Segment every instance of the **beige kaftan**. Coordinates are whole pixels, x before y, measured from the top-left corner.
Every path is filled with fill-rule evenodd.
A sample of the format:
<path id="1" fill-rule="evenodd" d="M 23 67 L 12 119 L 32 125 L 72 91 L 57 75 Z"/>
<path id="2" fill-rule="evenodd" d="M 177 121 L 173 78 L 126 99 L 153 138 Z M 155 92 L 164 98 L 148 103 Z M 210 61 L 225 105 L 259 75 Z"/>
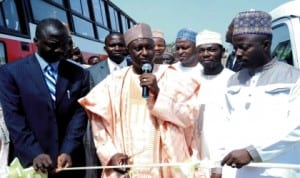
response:
<path id="1" fill-rule="evenodd" d="M 192 126 L 194 119 L 198 116 L 199 108 L 197 104 L 195 93 L 199 91 L 199 83 L 194 80 L 183 76 L 178 72 L 164 65 L 154 66 L 153 73 L 157 79 L 160 90 L 158 97 L 155 102 L 152 95 L 147 101 L 141 97 L 141 88 L 139 85 L 139 76 L 134 74 L 131 67 L 125 68 L 110 75 L 93 89 L 88 95 L 78 100 L 86 110 L 91 120 L 95 144 L 97 149 L 97 154 L 103 165 L 106 165 L 112 156 L 117 153 L 124 153 L 132 157 L 130 161 L 134 164 L 166 163 L 173 162 L 183 162 L 188 161 L 191 157 L 185 137 L 184 129 Z M 171 167 L 157 168 L 133 168 L 130 172 L 132 177 L 150 177 L 157 178 L 164 177 L 168 178 L 177 177 L 183 177 L 179 169 Z M 102 177 L 118 177 L 117 172 L 103 171 Z"/>

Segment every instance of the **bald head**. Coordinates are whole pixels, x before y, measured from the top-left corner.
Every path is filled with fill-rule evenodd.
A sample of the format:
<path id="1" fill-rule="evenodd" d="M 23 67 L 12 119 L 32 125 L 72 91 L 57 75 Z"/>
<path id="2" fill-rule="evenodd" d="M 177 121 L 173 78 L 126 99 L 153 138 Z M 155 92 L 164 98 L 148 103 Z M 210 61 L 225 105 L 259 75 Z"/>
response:
<path id="1" fill-rule="evenodd" d="M 49 18 L 41 21 L 40 22 L 37 27 L 36 30 L 35 36 L 35 40 L 38 39 L 43 39 L 51 37 L 68 37 L 69 35 L 67 30 L 63 23 L 58 20 L 58 19 Z"/>
<path id="2" fill-rule="evenodd" d="M 40 21 L 40 22 L 37 26 L 36 31 L 36 35 L 34 39 L 34 41 L 38 49 L 38 54 L 46 61 L 50 63 L 60 60 L 68 58 L 70 56 L 70 52 L 72 48 L 71 38 L 68 33 L 67 29 L 63 23 L 56 19 L 50 18 Z"/>

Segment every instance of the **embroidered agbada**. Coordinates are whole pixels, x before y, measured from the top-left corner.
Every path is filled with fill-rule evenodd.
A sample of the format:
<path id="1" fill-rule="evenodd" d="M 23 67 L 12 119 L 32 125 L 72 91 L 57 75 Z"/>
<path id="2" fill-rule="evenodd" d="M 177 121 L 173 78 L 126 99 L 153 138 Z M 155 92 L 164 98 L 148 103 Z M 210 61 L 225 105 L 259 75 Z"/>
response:
<path id="1" fill-rule="evenodd" d="M 222 137 L 226 141 L 225 150 L 227 153 L 232 150 L 251 146 L 253 151 L 251 156 L 255 162 L 279 163 L 300 164 L 300 122 L 299 118 L 300 114 L 299 105 L 300 98 L 299 91 L 299 83 L 300 71 L 289 65 L 273 59 L 273 60 L 261 67 L 254 70 L 244 69 L 232 76 L 229 81 L 226 96 L 226 108 L 227 113 L 225 115 L 228 123 L 227 128 L 227 138 Z M 272 168 L 256 168 L 246 166 L 240 169 L 237 169 L 236 178 L 276 178 L 274 177 L 294 178 L 300 176 L 300 170 Z"/>
<path id="2" fill-rule="evenodd" d="M 79 100 L 80 104 L 86 109 L 91 120 L 95 144 L 97 149 L 97 154 L 103 165 L 106 165 L 112 156 L 117 153 L 125 153 L 131 158 L 129 163 L 136 164 L 182 162 L 189 161 L 191 155 L 186 142 L 184 133 L 184 129 L 191 126 L 198 113 L 199 108 L 196 101 L 196 95 L 194 95 L 199 89 L 199 83 L 193 80 L 183 76 L 180 73 L 165 65 L 154 65 L 153 73 L 156 77 L 160 91 L 155 102 L 153 97 L 150 92 L 150 97 L 147 101 L 141 97 L 141 88 L 139 84 L 139 76 L 132 71 L 132 67 L 125 68 L 110 75 L 93 89 L 89 94 Z M 162 168 L 142 168 L 130 169 L 131 177 L 153 177 L 157 178 L 162 177 L 168 178 L 175 177 L 183 177 L 178 168 L 164 167 Z M 103 171 L 102 177 L 116 177 L 121 176 L 115 172 L 109 175 L 109 171 Z"/>

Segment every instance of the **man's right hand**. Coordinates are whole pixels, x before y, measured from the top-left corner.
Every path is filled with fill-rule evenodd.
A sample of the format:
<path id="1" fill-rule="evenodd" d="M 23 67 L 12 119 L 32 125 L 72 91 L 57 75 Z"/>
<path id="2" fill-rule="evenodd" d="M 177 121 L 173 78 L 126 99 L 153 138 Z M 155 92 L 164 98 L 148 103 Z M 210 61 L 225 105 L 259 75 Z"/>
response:
<path id="1" fill-rule="evenodd" d="M 37 171 L 41 171 L 45 173 L 48 171 L 51 171 L 53 168 L 52 161 L 49 155 L 45 154 L 41 154 L 37 156 L 36 156 L 33 161 L 33 166 L 36 172 Z"/>

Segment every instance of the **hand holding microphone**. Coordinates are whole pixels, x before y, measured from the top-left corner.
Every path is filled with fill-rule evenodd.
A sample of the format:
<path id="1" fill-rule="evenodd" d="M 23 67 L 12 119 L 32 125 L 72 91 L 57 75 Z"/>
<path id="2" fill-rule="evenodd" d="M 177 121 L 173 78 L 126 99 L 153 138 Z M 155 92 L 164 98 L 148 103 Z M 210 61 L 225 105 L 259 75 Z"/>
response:
<path id="1" fill-rule="evenodd" d="M 143 77 L 143 74 L 147 73 L 151 73 L 152 71 L 152 65 L 148 63 L 146 63 L 142 65 L 142 69 L 143 73 L 141 77 L 142 93 L 142 97 L 144 98 L 148 98 L 149 96 L 149 89 L 147 85 L 144 83 L 148 83 L 148 81 L 146 77 L 145 78 L 145 74 Z"/>

